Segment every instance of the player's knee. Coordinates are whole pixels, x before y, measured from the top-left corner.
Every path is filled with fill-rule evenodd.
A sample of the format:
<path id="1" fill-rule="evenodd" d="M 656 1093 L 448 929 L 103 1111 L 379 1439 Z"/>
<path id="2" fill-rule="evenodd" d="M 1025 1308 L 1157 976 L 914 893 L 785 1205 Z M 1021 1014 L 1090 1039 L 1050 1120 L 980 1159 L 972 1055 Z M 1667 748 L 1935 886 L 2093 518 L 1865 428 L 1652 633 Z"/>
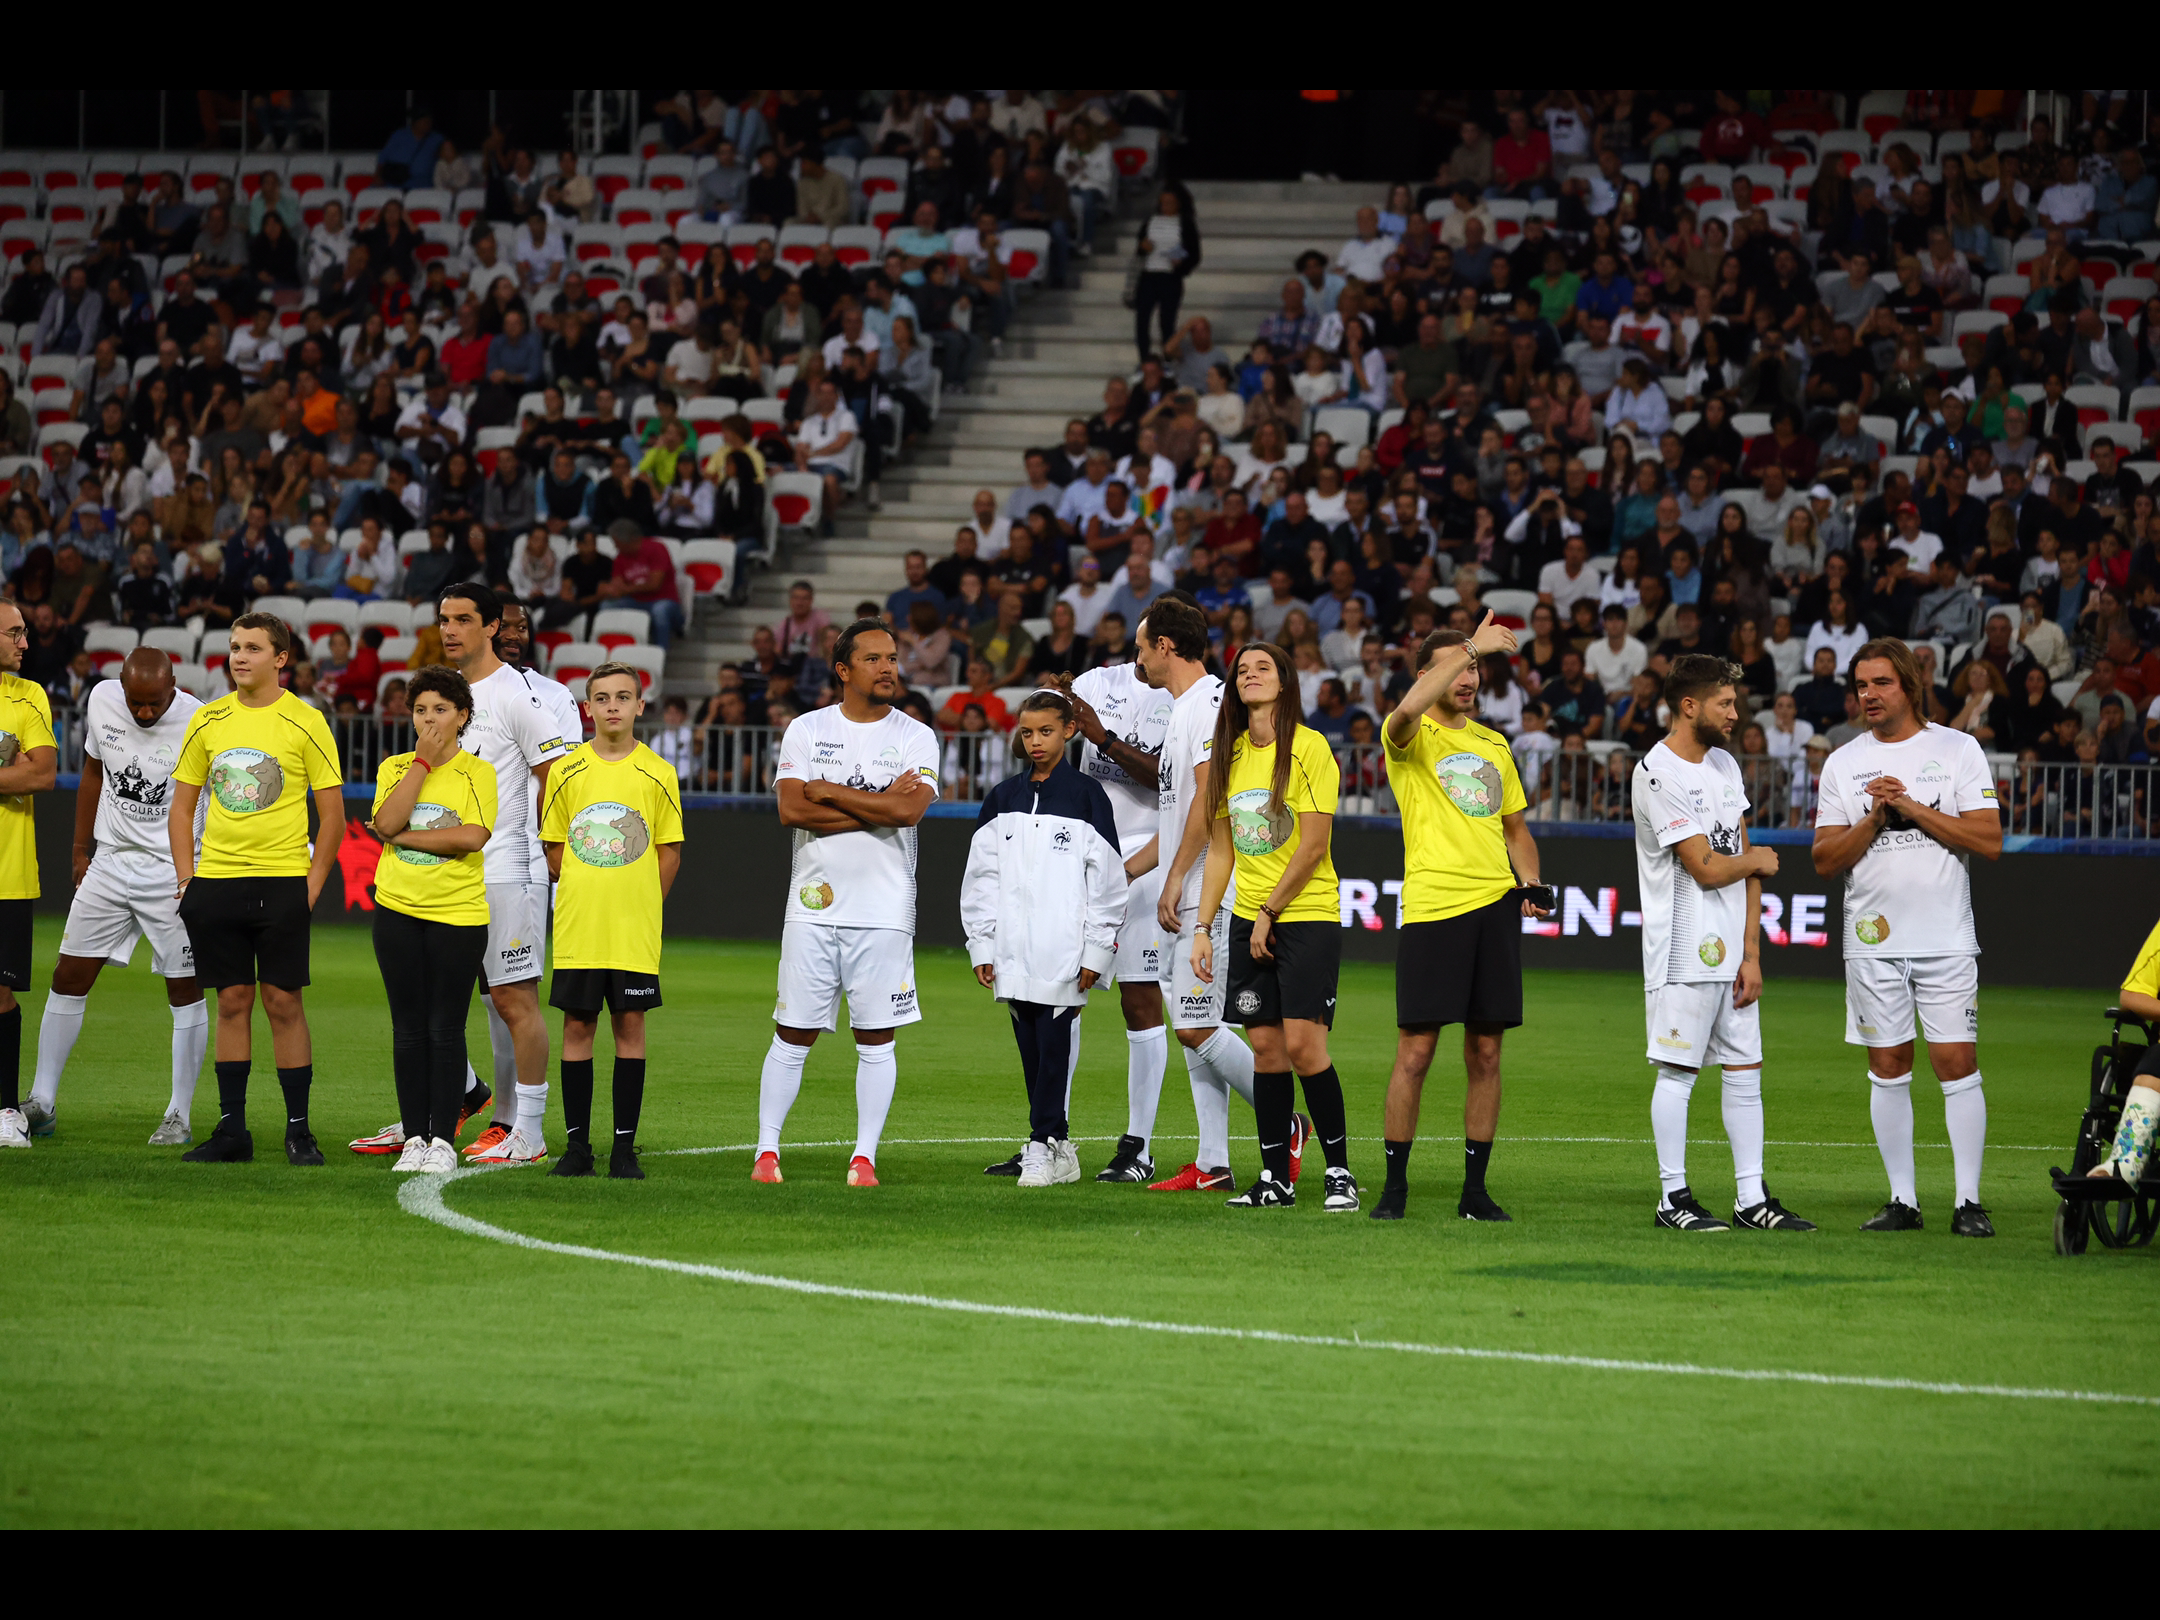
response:
<path id="1" fill-rule="evenodd" d="M 1201 1029 L 1180 1028 L 1175 1032 L 1180 1044 L 1189 1050 L 1196 1050 L 1205 1044 L 1215 1031 L 1211 1028 Z"/>
<path id="2" fill-rule="evenodd" d="M 245 1018 L 251 1015 L 255 1000 L 255 986 L 247 984 L 222 986 L 218 991 L 218 1009 L 220 1017 L 231 1018 Z"/>
<path id="3" fill-rule="evenodd" d="M 1284 1040 L 1291 1066 L 1299 1074 L 1307 1075 L 1319 1073 L 1329 1066 L 1328 1045 L 1325 1033 L 1317 1031 L 1286 1032 Z"/>

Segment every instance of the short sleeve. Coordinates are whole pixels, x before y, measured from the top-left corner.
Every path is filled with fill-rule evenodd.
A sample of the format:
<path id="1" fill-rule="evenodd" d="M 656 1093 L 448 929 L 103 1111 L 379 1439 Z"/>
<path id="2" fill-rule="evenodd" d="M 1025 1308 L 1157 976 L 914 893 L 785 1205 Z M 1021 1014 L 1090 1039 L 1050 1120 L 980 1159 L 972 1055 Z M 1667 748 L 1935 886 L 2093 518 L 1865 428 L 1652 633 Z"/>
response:
<path id="1" fill-rule="evenodd" d="M 1391 760 L 1408 762 L 1416 759 L 1422 751 L 1428 734 L 1421 718 L 1410 739 L 1406 744 L 1398 747 L 1385 722 L 1380 728 L 1385 758 Z"/>
<path id="2" fill-rule="evenodd" d="M 515 734 L 522 758 L 529 767 L 555 760 L 568 751 L 568 743 L 558 734 L 559 730 L 554 719 L 536 693 L 527 692 L 527 703 L 518 709 L 518 720 Z"/>
<path id="3" fill-rule="evenodd" d="M 414 756 L 402 755 L 386 758 L 378 767 L 375 790 L 371 804 L 370 817 L 372 821 L 389 795 L 394 790 Z"/>
<path id="4" fill-rule="evenodd" d="M 652 818 L 651 839 L 654 845 L 679 844 L 685 838 L 679 792 L 679 778 L 669 769 L 656 784 L 654 814 Z"/>
<path id="5" fill-rule="evenodd" d="M 40 747 L 58 748 L 52 725 L 49 698 L 43 688 L 31 685 L 28 701 L 33 716 L 19 740 L 21 749 L 25 752 Z"/>
<path id="6" fill-rule="evenodd" d="M 473 801 L 475 822 L 492 832 L 497 823 L 499 804 L 498 782 L 492 765 L 477 755 L 461 755 L 465 762 Z"/>
<path id="7" fill-rule="evenodd" d="M 1646 766 L 1638 770 L 1634 788 L 1635 803 L 1645 810 L 1661 847 L 1668 848 L 1693 836 L 1707 836 L 1708 831 L 1697 816 L 1685 789 L 1673 779 L 1656 775 Z"/>
<path id="8" fill-rule="evenodd" d="M 97 761 L 102 765 L 103 761 L 99 746 L 99 727 L 96 723 L 96 717 L 90 706 L 86 704 L 86 718 L 88 722 L 83 727 L 83 754 L 86 759 Z M 95 703 L 95 689 L 92 695 L 92 703 Z"/>
<path id="9" fill-rule="evenodd" d="M 1960 814 L 1973 810 L 1994 810 L 1998 803 L 1996 783 L 1983 751 L 1976 741 L 1966 738 L 1966 747 L 1960 748 L 1955 784 L 1955 804 Z"/>
<path id="10" fill-rule="evenodd" d="M 172 780 L 200 787 L 208 778 L 208 749 L 204 739 L 205 721 L 210 709 L 206 706 L 198 710 L 190 719 L 179 754 L 171 773 Z"/>
<path id="11" fill-rule="evenodd" d="M 2156 924 L 2147 937 L 2129 974 L 2120 986 L 2121 991 L 2141 994 L 2151 997 L 2160 997 L 2160 924 Z"/>
<path id="12" fill-rule="evenodd" d="M 307 775 L 311 791 L 342 787 L 344 780 L 344 773 L 333 736 L 326 719 L 319 710 L 308 706 L 302 726 L 306 741 Z"/>
<path id="13" fill-rule="evenodd" d="M 930 786 L 934 796 L 942 796 L 939 776 L 940 758 L 939 742 L 935 732 L 918 724 L 910 732 L 910 742 L 903 760 L 903 770 L 912 769 Z"/>
<path id="14" fill-rule="evenodd" d="M 546 801 L 541 819 L 539 837 L 543 843 L 566 843 L 569 815 L 567 784 L 559 775 L 550 779 Z"/>
<path id="15" fill-rule="evenodd" d="M 1834 752 L 1822 771 L 1819 784 L 1818 810 L 1815 822 L 1816 828 L 1854 825 L 1854 819 L 1846 791 L 1845 772 L 1838 766 Z"/>
<path id="16" fill-rule="evenodd" d="M 1340 772 L 1338 764 L 1324 737 L 1312 728 L 1305 728 L 1298 749 L 1299 781 L 1293 790 L 1291 808 L 1300 813 L 1335 815 L 1339 801 Z"/>
<path id="17" fill-rule="evenodd" d="M 1503 778 L 1503 788 L 1501 812 L 1503 816 L 1520 813 L 1527 809 L 1528 804 L 1512 749 L 1502 749 L 1497 762 Z"/>
<path id="18" fill-rule="evenodd" d="M 779 753 L 779 761 L 775 774 L 775 781 L 792 779 L 799 781 L 809 781 L 809 756 L 814 744 L 809 725 L 809 718 L 806 714 L 792 721 L 783 735 Z"/>

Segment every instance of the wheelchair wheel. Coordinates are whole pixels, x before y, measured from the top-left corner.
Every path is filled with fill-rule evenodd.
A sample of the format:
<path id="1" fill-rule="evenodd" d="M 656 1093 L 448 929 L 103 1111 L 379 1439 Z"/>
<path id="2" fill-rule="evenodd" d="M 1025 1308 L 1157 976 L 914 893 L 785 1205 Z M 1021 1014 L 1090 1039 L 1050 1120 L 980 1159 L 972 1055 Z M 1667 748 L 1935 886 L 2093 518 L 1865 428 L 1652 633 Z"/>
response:
<path id="1" fill-rule="evenodd" d="M 2141 1246 L 2149 1244 L 2155 1235 L 2156 1227 L 2160 1227 L 2160 1201 L 2141 1193 L 2133 1200 L 2135 1216 L 2131 1226 L 2130 1243 Z"/>
<path id="2" fill-rule="evenodd" d="M 2064 1200 L 2059 1202 L 2054 1222 L 2054 1246 L 2056 1254 L 2067 1257 L 2083 1254 L 2087 1247 L 2087 1206 Z"/>
<path id="3" fill-rule="evenodd" d="M 2091 1203 L 2088 1207 L 2092 1232 L 2107 1249 L 2119 1249 L 2148 1242 L 2152 1234 L 2151 1201 L 2140 1196 L 2116 1201 Z"/>

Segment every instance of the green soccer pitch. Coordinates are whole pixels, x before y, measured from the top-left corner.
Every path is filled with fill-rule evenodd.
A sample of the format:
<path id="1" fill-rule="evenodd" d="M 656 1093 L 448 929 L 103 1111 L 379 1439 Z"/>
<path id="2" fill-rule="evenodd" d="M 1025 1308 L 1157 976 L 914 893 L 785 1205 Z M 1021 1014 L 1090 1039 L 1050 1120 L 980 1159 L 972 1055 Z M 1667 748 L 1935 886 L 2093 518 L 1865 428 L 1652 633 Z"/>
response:
<path id="1" fill-rule="evenodd" d="M 789 1130 L 793 1147 L 781 1188 L 749 1182 L 776 946 L 670 943 L 652 1037 L 643 1184 L 499 1172 L 416 1188 L 343 1144 L 393 1118 L 386 1011 L 363 930 L 315 934 L 316 1123 L 328 1169 L 286 1166 L 268 1058 L 257 1058 L 253 1166 L 190 1166 L 144 1143 L 166 1100 L 168 1015 L 147 971 L 109 972 L 94 993 L 51 1138 L 0 1158 L 8 1440 L 0 1448 L 0 1527 L 116 1525 L 2097 1525 L 2142 1519 L 2160 1407 L 2058 1398 L 2068 1392 L 2160 1395 L 2154 1253 L 2053 1255 L 2047 1165 L 2065 1160 L 2108 991 L 1985 991 L 1981 1048 L 1992 1117 L 1985 1197 L 2002 1236 L 1989 1243 L 1950 1238 L 1950 1161 L 1933 1087 L 1917 1084 L 1923 1234 L 1857 1232 L 1887 1193 L 1835 984 L 1771 981 L 1764 1006 L 1769 1183 L 1818 1235 L 1657 1231 L 1639 984 L 1613 975 L 1533 974 L 1527 1028 L 1511 1035 L 1492 1190 L 1517 1219 L 1503 1228 L 1458 1222 L 1460 1061 L 1435 1064 L 1407 1220 L 1223 1209 L 1219 1198 L 1084 1184 L 1029 1192 L 980 1172 L 1024 1134 L 1024 1099 L 1006 1019 L 952 951 L 919 958 L 925 1021 L 900 1035 L 900 1083 L 874 1192 L 842 1185 L 853 1129 L 852 1050 L 844 1035 L 820 1042 Z M 1346 966 L 1335 1046 L 1368 1204 L 1381 1183 L 1380 1103 L 1393 1037 L 1390 975 Z M 1073 1117 L 1090 1177 L 1125 1120 L 1125 1042 L 1112 1000 L 1088 1012 Z M 1733 1187 L 1715 1083 L 1697 1088 L 1690 1165 L 1704 1203 L 1728 1211 Z M 1183 1062 L 1172 1056 L 1156 1156 L 1168 1173 L 1192 1151 Z M 1675 1366 L 1831 1375 L 1827 1383 L 1694 1375 Z M 730 1280 L 730 1271 L 864 1292 L 808 1294 Z M 1233 1103 L 1236 1170 L 1253 1173 L 1250 1115 Z M 1112 1321 L 936 1309 L 958 1301 Z M 199 1138 L 216 1115 L 207 1074 L 193 1114 Z M 1248 1337 L 1172 1333 L 1140 1324 L 1246 1329 Z M 42 990 L 26 1003 L 26 1086 Z M 1574 1358 L 1477 1360 L 1434 1348 Z M 423 1219 L 430 1193 L 466 1230 Z M 42 923 L 38 962 L 51 963 L 59 929 Z M 518 1247 L 490 1231 L 599 1253 Z M 604 1041 L 595 1126 L 608 1123 Z"/>

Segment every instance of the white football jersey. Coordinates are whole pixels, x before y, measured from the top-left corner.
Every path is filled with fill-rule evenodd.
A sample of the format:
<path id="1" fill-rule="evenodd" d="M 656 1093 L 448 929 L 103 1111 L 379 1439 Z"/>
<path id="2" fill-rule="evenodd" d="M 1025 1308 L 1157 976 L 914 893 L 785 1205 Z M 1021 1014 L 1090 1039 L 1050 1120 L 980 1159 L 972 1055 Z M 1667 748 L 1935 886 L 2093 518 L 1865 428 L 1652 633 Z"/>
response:
<path id="1" fill-rule="evenodd" d="M 535 870 L 546 871 L 538 839 L 539 803 L 531 768 L 561 758 L 582 741 L 581 730 L 565 735 L 539 689 L 545 679 L 505 664 L 471 687 L 474 711 L 461 740 L 465 750 L 486 760 L 495 770 L 498 796 L 497 823 L 484 849 L 484 875 L 486 884 L 530 884 Z"/>
<path id="2" fill-rule="evenodd" d="M 1887 825 L 1846 877 L 1843 947 L 1846 958 L 1906 958 L 1979 954 L 1970 890 L 1968 856 L 1944 846 L 1893 811 Z M 1998 807 L 1995 781 L 1979 742 L 1966 733 L 1930 723 L 1914 736 L 1892 745 L 1865 732 L 1830 754 L 1821 771 L 1817 827 L 1855 826 L 1874 807 L 1865 784 L 1883 774 L 1898 779 L 1915 802 L 1949 815 Z"/>
<path id="3" fill-rule="evenodd" d="M 93 688 L 85 709 L 84 754 L 102 765 L 102 785 L 94 829 L 98 856 L 149 858 L 170 867 L 172 858 L 168 835 L 171 772 L 190 720 L 202 702 L 184 690 L 175 690 L 171 704 L 155 726 L 139 726 L 126 704 L 122 681 L 110 678 Z M 198 819 L 207 809 L 207 796 L 198 800 Z"/>
<path id="4" fill-rule="evenodd" d="M 1073 683 L 1074 695 L 1092 705 L 1108 733 L 1149 754 L 1160 756 L 1174 704 L 1168 693 L 1145 685 L 1136 664 L 1098 667 L 1082 673 Z M 1081 772 L 1101 783 L 1110 798 L 1122 855 L 1128 858 L 1158 834 L 1160 787 L 1143 786 L 1091 742 L 1083 742 Z"/>
<path id="5" fill-rule="evenodd" d="M 1693 836 L 1704 836 L 1715 854 L 1738 856 L 1748 801 L 1737 762 L 1724 748 L 1710 748 L 1701 764 L 1691 764 L 1660 740 L 1637 762 L 1632 783 L 1640 897 L 1645 989 L 1653 991 L 1671 983 L 1732 981 L 1744 955 L 1748 924 L 1745 880 L 1705 891 L 1680 864 L 1673 847 Z"/>
<path id="6" fill-rule="evenodd" d="M 846 927 L 915 930 L 917 828 L 875 827 L 832 834 L 795 828 L 792 870 L 784 920 Z M 937 793 L 940 755 L 937 733 L 896 707 L 874 722 L 852 723 L 837 704 L 802 714 L 788 726 L 781 743 L 777 779 L 826 780 L 861 791 L 884 792 L 906 771 L 916 771 Z"/>
<path id="7" fill-rule="evenodd" d="M 1175 859 L 1185 833 L 1186 821 L 1196 788 L 1195 773 L 1199 766 L 1211 763 L 1213 739 L 1224 686 L 1219 676 L 1205 675 L 1176 698 L 1159 757 L 1158 801 L 1161 867 L 1167 871 Z M 1206 861 L 1205 843 L 1186 880 L 1186 895 L 1195 898 Z"/>

